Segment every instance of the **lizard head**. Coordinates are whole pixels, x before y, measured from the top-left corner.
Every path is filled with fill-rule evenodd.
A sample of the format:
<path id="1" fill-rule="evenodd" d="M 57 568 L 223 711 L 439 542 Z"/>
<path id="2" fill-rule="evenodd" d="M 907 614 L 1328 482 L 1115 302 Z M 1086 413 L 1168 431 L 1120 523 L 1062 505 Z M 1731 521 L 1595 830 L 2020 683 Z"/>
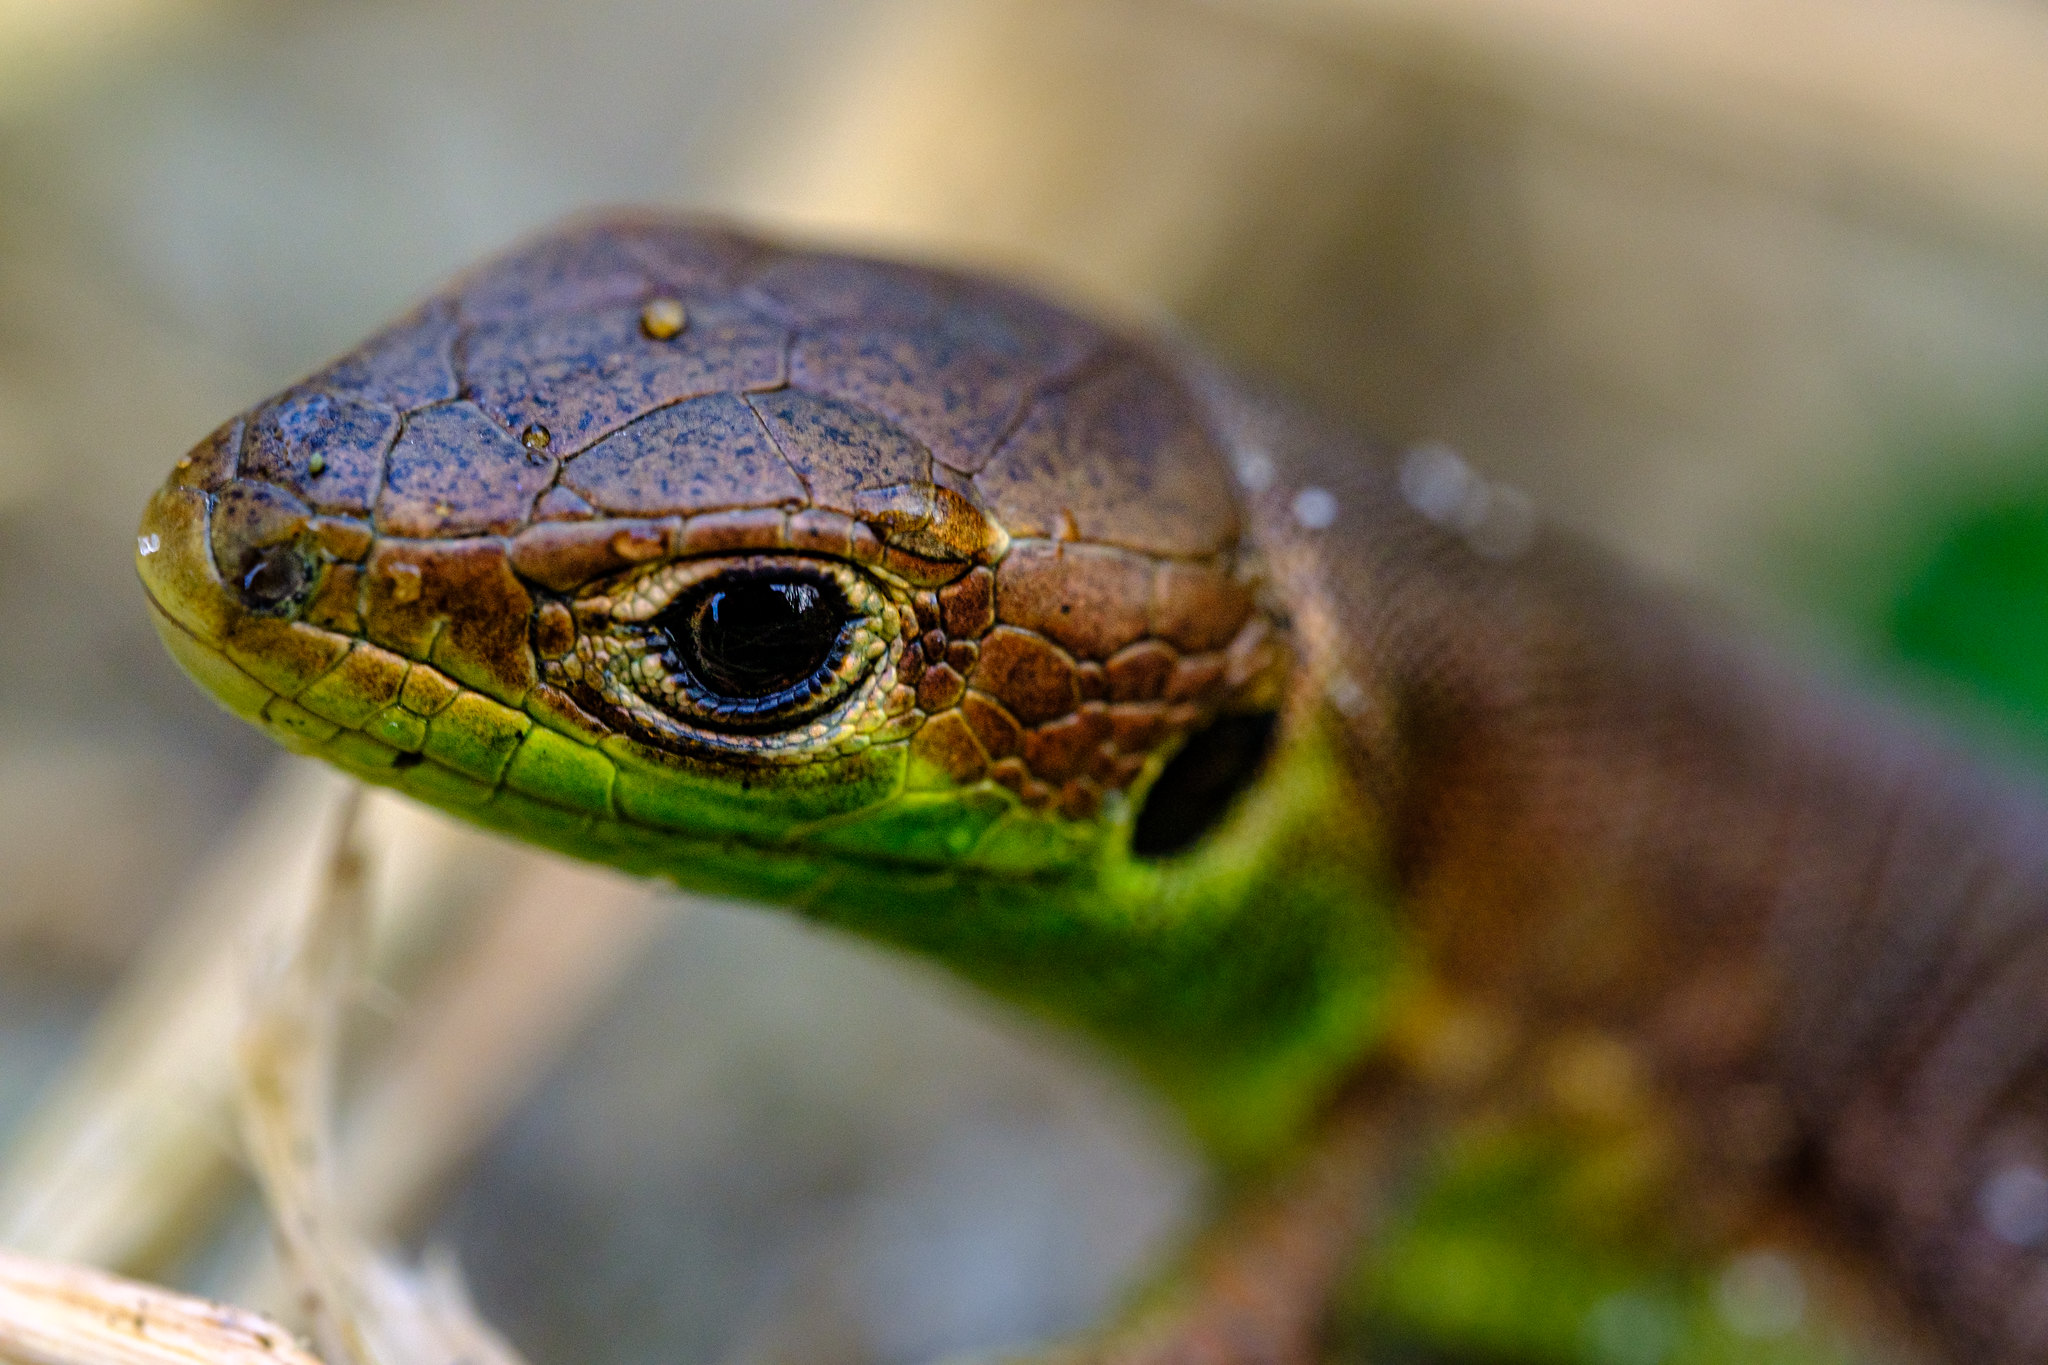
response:
<path id="1" fill-rule="evenodd" d="M 1005 286 L 946 273 L 774 247 L 730 231 L 652 218 L 610 218 L 572 227 L 483 266 L 337 362 L 221 427 L 179 462 L 144 514 L 137 560 L 159 633 L 183 667 L 221 702 L 294 749 L 521 839 L 705 891 L 777 903 L 938 958 L 974 980 L 1114 1042 L 1167 1087 L 1220 1146 L 1245 1151 L 1273 1138 L 1355 1059 L 1386 960 L 1336 759 L 1297 722 L 1275 727 L 1293 656 L 1243 533 L 1228 466 L 1191 392 L 1146 348 Z"/>
<path id="2" fill-rule="evenodd" d="M 222 701 L 293 747 L 483 822 L 634 869 L 769 894 L 835 863 L 1031 875 L 1068 872 L 1108 853 L 1169 851 L 1210 813 L 1195 754 L 1164 784 L 1160 776 L 1193 734 L 1242 757 L 1258 745 L 1275 678 L 1284 658 L 1244 562 L 1226 468 L 1187 394 L 1143 349 L 1001 285 L 918 269 L 774 248 L 732 232 L 650 219 L 610 220 L 565 230 L 482 268 L 334 364 L 223 426 L 181 462 L 146 512 L 138 561 L 160 631 L 184 666 Z"/>

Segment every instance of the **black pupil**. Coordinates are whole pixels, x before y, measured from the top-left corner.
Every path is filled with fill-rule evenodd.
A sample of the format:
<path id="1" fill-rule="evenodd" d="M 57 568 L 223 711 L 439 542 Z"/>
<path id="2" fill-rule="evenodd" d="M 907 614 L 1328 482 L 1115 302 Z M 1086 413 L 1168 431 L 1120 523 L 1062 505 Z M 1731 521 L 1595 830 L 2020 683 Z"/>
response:
<path id="1" fill-rule="evenodd" d="M 723 576 L 662 615 L 656 622 L 678 646 L 683 660 L 705 688 L 726 698 L 749 700 L 771 697 L 806 682 L 829 660 L 847 615 L 838 589 L 828 582 L 799 575 Z"/>

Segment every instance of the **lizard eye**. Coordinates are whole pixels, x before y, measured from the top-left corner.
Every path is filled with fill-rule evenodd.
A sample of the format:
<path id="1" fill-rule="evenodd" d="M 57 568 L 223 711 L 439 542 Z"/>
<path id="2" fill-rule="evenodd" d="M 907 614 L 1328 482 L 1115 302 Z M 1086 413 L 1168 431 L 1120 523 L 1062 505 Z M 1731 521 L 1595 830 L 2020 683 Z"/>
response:
<path id="1" fill-rule="evenodd" d="M 743 751 L 766 757 L 806 757 L 880 724 L 900 653 L 916 632 L 915 615 L 905 595 L 847 563 L 799 556 L 764 556 L 671 562 L 598 585 L 574 604 L 578 625 L 574 653 L 551 666 L 577 691 L 627 720 L 651 739 L 676 747 Z"/>
<path id="2" fill-rule="evenodd" d="M 699 585 L 653 619 L 651 627 L 665 637 L 671 654 L 704 690 L 737 711 L 773 709 L 800 701 L 810 687 L 824 684 L 821 677 L 854 620 L 837 585 L 824 575 L 803 569 L 754 571 L 741 569 L 723 573 Z"/>

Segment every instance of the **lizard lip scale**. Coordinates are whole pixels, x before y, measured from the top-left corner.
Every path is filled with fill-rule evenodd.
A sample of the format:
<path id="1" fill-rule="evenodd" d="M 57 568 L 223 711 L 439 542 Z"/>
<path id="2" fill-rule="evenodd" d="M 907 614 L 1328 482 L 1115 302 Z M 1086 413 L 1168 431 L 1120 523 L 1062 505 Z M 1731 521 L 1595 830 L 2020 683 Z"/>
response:
<path id="1" fill-rule="evenodd" d="M 1537 522 L 1527 499 L 1430 446 L 1401 457 L 1250 392 L 1196 355 L 1119 334 L 994 280 L 778 246 L 717 225 L 630 213 L 575 224 L 487 263 L 320 372 L 222 426 L 179 462 L 144 512 L 135 559 L 160 636 L 195 681 L 283 744 L 517 838 L 693 888 L 756 899 L 933 958 L 976 984 L 1092 1037 L 1164 1093 L 1247 1195 L 1185 1272 L 1193 1289 L 1144 1328 L 1199 1355 L 1220 1332 L 1257 1331 L 1264 1359 L 1307 1350 L 1353 1247 L 1430 1141 L 1467 1110 L 1540 1133 L 1587 1112 L 1660 1160 L 1624 1221 L 1721 1257 L 1724 1319 L 1778 1337 L 1812 1317 L 1795 1261 L 1754 1238 L 1796 1216 L 1879 1301 L 1905 1303 L 1959 1361 L 2047 1359 L 2048 1152 L 2033 1039 L 2048 1008 L 2048 818 L 2039 796 L 1984 774 L 1903 719 L 1806 681 Z M 1386 1308 L 1403 1334 L 1451 1349 L 1492 1338 L 1437 1299 Z M 1203 1316 L 1255 1281 L 1257 1324 Z M 1589 1306 L 1587 1330 L 1649 1318 Z M 1564 1255 L 1567 1232 L 1544 1233 L 1531 1265 Z"/>

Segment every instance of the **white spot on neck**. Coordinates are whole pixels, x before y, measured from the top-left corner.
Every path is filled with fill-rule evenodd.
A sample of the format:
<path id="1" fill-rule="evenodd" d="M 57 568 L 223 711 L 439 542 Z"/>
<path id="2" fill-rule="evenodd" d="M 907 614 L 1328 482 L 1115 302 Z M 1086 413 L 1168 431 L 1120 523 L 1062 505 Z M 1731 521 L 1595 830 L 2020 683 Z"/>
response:
<path id="1" fill-rule="evenodd" d="M 1411 507 L 1426 518 L 1440 525 L 1456 527 L 1469 514 L 1467 509 L 1475 498 L 1484 496 L 1484 484 L 1457 453 L 1448 446 L 1433 443 L 1415 447 L 1404 456 L 1399 473 L 1399 488 Z"/>
<path id="2" fill-rule="evenodd" d="M 1291 510 L 1296 521 L 1305 528 L 1312 530 L 1326 529 L 1335 522 L 1338 511 L 1337 498 L 1327 490 L 1316 486 L 1308 486 L 1298 491 L 1292 501 Z"/>
<path id="3" fill-rule="evenodd" d="M 1434 523 L 1461 535 L 1474 552 L 1491 559 L 1509 560 L 1525 553 L 1534 537 L 1536 522 L 1534 503 L 1523 491 L 1484 479 L 1448 446 L 1434 443 L 1417 446 L 1405 455 L 1397 479 L 1402 496 L 1415 511 Z"/>
<path id="4" fill-rule="evenodd" d="M 1367 694 L 1359 682 L 1350 673 L 1339 673 L 1329 683 L 1326 693 L 1332 705 L 1342 714 L 1354 719 L 1364 712 L 1368 703 Z"/>
<path id="5" fill-rule="evenodd" d="M 1253 493 L 1262 493 L 1272 486 L 1277 471 L 1271 456 L 1264 450 L 1254 446 L 1238 452 L 1234 462 L 1235 474 L 1241 486 Z"/>
<path id="6" fill-rule="evenodd" d="M 1999 1240 L 2018 1248 L 2031 1249 L 2048 1240 L 2048 1175 L 2032 1164 L 2014 1163 L 2000 1168 L 1984 1181 L 1977 1193 L 1976 1206 L 1984 1225 Z"/>

